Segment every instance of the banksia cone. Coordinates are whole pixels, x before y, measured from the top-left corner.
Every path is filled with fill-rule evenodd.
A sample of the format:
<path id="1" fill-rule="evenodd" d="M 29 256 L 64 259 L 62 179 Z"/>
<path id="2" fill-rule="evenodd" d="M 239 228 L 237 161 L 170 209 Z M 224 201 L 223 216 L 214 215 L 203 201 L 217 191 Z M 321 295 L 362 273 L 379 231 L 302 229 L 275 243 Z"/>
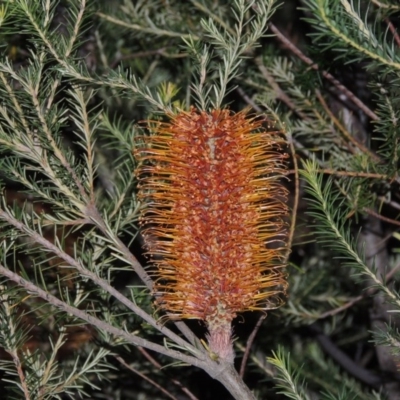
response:
<path id="1" fill-rule="evenodd" d="M 238 312 L 273 308 L 280 293 L 285 291 L 286 284 L 281 264 L 285 247 L 286 226 L 284 220 L 288 210 L 285 203 L 287 192 L 278 179 L 284 172 L 284 153 L 278 148 L 283 139 L 279 132 L 264 129 L 265 119 L 247 117 L 246 111 L 235 114 L 227 110 L 200 111 L 193 109 L 170 116 L 171 123 L 152 123 L 153 135 L 143 137 L 143 144 L 137 151 L 138 161 L 139 197 L 144 203 L 141 219 L 146 246 L 156 265 L 155 294 L 159 307 L 165 310 L 169 318 L 188 318 L 205 320 L 209 331 L 208 340 L 210 349 L 225 361 L 233 362 L 231 322 Z"/>

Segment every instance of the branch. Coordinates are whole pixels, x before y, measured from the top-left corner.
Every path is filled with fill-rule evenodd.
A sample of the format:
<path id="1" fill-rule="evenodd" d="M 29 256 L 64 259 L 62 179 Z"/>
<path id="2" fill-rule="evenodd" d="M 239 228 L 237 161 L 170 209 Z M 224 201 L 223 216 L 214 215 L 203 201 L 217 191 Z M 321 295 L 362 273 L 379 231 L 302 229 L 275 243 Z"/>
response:
<path id="1" fill-rule="evenodd" d="M 369 150 L 368 148 L 354 138 L 348 131 L 335 116 L 329 108 L 325 100 L 321 94 L 319 90 L 315 90 L 316 97 L 317 97 L 325 111 L 331 119 L 334 124 L 339 130 L 345 138 L 349 141 L 362 152 L 367 155 L 373 160 L 378 163 L 382 162 L 380 158 Z"/>
<path id="2" fill-rule="evenodd" d="M 173 400 L 179 400 L 169 392 L 163 387 L 143 373 L 142 373 L 135 368 L 131 365 L 126 362 L 121 356 L 114 355 L 114 358 L 126 368 L 132 372 L 148 382 L 163 393 L 169 398 Z"/>
<path id="3" fill-rule="evenodd" d="M 290 109 L 300 117 L 304 120 L 311 120 L 304 112 L 302 112 L 299 108 L 281 88 L 280 86 L 269 72 L 267 68 L 264 65 L 261 57 L 255 59 L 255 61 L 261 73 L 266 80 L 274 91 L 277 98 L 278 99 L 287 105 L 289 109 Z M 249 80 L 245 82 L 250 83 Z"/>
<path id="4" fill-rule="evenodd" d="M 0 264 L 0 275 L 4 276 L 26 290 L 29 293 L 36 295 L 57 308 L 81 320 L 85 321 L 91 325 L 110 334 L 122 339 L 134 345 L 143 347 L 191 365 L 204 369 L 206 369 L 208 365 L 207 361 L 201 358 L 192 357 L 177 351 L 165 348 L 165 347 L 149 341 L 115 327 L 85 312 L 67 304 L 34 284 L 26 280 L 19 275 L 11 271 Z"/>
<path id="5" fill-rule="evenodd" d="M 243 356 L 239 374 L 242 379 L 243 379 L 245 371 L 246 364 L 250 353 L 251 347 L 254 341 L 258 331 L 261 326 L 263 321 L 267 318 L 267 314 L 265 313 L 260 316 L 260 317 L 257 322 L 246 343 L 246 347 Z"/>
<path id="6" fill-rule="evenodd" d="M 162 36 L 188 39 L 192 38 L 195 40 L 200 40 L 197 36 L 193 34 L 187 34 L 179 32 L 170 31 L 163 29 L 158 28 L 154 26 L 147 28 L 137 24 L 129 23 L 124 21 L 108 15 L 101 12 L 97 12 L 96 15 L 102 19 L 109 22 L 132 30 L 144 32 L 148 34 L 152 34 L 155 36 Z"/>
<path id="7" fill-rule="evenodd" d="M 13 217 L 11 213 L 0 209 L 0 218 L 16 228 L 20 231 L 26 234 L 35 242 L 40 245 L 45 249 L 56 255 L 67 263 L 71 268 L 75 268 L 81 275 L 83 277 L 87 277 L 97 285 L 103 289 L 148 323 L 153 327 L 178 344 L 183 347 L 189 349 L 195 354 L 202 354 L 202 352 L 194 347 L 188 342 L 184 340 L 169 329 L 162 325 L 158 324 L 156 320 L 118 291 L 107 282 L 85 267 L 79 262 L 42 236 L 41 235 Z M 135 258 L 132 254 L 130 258 Z"/>
<path id="8" fill-rule="evenodd" d="M 84 321 L 97 328 L 137 346 L 140 346 L 183 362 L 187 364 L 201 368 L 213 378 L 221 382 L 236 400 L 256 400 L 253 394 L 236 372 L 233 366 L 229 363 L 218 363 L 208 358 L 203 354 L 199 354 L 198 358 L 190 356 L 174 350 L 170 349 L 164 347 L 117 328 L 85 312 L 67 304 L 34 284 L 26 280 L 19 275 L 7 269 L 0 263 L 0 275 L 4 276 L 26 290 L 28 293 L 36 295 L 57 308 L 79 319 Z M 187 346 L 187 350 L 192 351 Z"/>
<path id="9" fill-rule="evenodd" d="M 369 108 L 352 92 L 342 84 L 327 71 L 321 71 L 322 76 L 326 78 L 329 81 L 338 89 L 343 93 L 360 109 L 373 120 L 379 120 L 379 117 Z M 317 71 L 320 71 L 318 64 L 315 63 L 308 57 L 297 47 L 287 38 L 285 37 L 273 23 L 269 23 L 269 27 L 275 34 L 278 39 L 282 43 L 292 52 L 296 55 L 313 69 Z"/>
<path id="10" fill-rule="evenodd" d="M 177 379 L 172 377 L 171 381 L 183 391 L 188 396 L 190 400 L 199 400 L 194 394 Z M 161 370 L 163 367 L 155 358 L 150 355 L 146 349 L 139 347 L 138 348 L 138 349 L 147 360 L 157 368 Z"/>

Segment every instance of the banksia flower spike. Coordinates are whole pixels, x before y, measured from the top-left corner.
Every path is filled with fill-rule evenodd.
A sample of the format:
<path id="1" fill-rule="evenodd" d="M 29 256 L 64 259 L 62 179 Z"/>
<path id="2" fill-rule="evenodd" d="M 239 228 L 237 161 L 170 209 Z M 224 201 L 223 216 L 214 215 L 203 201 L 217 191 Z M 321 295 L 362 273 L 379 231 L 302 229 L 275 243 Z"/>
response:
<path id="1" fill-rule="evenodd" d="M 271 309 L 276 306 L 279 296 L 287 287 L 281 264 L 285 248 L 286 225 L 284 219 L 288 212 L 285 202 L 287 193 L 278 178 L 284 173 L 285 155 L 279 148 L 284 138 L 277 132 L 265 127 L 265 120 L 256 117 L 250 118 L 246 112 L 233 113 L 228 110 L 199 111 L 193 108 L 189 111 L 170 116 L 170 123 L 151 123 L 152 135 L 143 137 L 143 145 L 136 151 L 140 166 L 138 170 L 139 184 L 139 197 L 144 203 L 141 220 L 146 245 L 156 267 L 155 297 L 160 308 L 165 310 L 169 318 L 201 319 L 206 323 L 209 331 L 208 342 L 211 351 L 221 359 L 233 362 L 231 322 L 240 311 Z"/>

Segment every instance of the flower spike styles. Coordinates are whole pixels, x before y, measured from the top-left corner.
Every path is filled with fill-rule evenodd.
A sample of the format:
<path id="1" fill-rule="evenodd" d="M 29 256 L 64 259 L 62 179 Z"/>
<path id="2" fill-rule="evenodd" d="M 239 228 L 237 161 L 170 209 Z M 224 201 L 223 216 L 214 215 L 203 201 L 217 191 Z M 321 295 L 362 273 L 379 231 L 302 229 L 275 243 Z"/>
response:
<path id="1" fill-rule="evenodd" d="M 264 127 L 265 120 L 248 116 L 246 112 L 233 113 L 228 110 L 199 111 L 193 108 L 189 111 L 170 116 L 170 123 L 151 123 L 152 135 L 143 137 L 143 144 L 137 152 L 138 161 L 139 197 L 144 204 L 141 219 L 146 246 L 154 262 L 156 279 L 155 292 L 158 306 L 167 312 L 168 318 L 183 319 L 202 319 L 207 325 L 209 333 L 208 339 L 210 350 L 222 359 L 233 363 L 231 322 L 239 312 L 251 310 L 264 310 L 276 307 L 280 292 L 285 292 L 287 286 L 282 266 L 286 238 L 287 192 L 279 180 L 285 172 L 285 154 L 279 147 L 285 141 L 280 133 Z"/>

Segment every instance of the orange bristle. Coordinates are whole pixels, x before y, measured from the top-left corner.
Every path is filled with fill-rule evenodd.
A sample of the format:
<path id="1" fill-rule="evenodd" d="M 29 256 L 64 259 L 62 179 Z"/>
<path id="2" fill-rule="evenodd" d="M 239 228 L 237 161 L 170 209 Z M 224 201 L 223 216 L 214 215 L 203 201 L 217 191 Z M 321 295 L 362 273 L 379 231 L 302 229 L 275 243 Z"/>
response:
<path id="1" fill-rule="evenodd" d="M 286 290 L 286 280 L 281 266 L 285 249 L 286 227 L 285 221 L 288 211 L 286 204 L 287 191 L 279 180 L 285 171 L 285 154 L 279 147 L 285 141 L 279 132 L 272 130 L 268 133 L 263 127 L 265 121 L 259 118 L 249 118 L 246 112 L 233 113 L 228 110 L 199 111 L 193 108 L 189 111 L 170 116 L 171 123 L 155 123 L 150 127 L 154 134 L 143 138 L 144 143 L 136 153 L 141 164 L 138 170 L 139 183 L 139 199 L 145 204 L 140 218 L 149 254 L 153 257 L 157 276 L 155 291 L 158 305 L 167 312 L 170 318 L 192 318 L 204 320 L 210 330 L 209 345 L 220 357 L 230 358 L 232 354 L 223 354 L 224 343 L 231 338 L 230 323 L 237 313 L 249 310 L 263 310 L 275 307 L 272 300 Z"/>

